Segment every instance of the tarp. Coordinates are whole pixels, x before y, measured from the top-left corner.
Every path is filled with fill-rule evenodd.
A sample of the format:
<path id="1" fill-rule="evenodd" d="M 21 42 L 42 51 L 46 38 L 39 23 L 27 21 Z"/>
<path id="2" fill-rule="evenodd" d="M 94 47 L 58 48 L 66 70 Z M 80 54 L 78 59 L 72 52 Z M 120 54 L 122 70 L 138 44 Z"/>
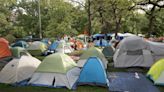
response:
<path id="1" fill-rule="evenodd" d="M 80 59 L 77 64 L 78 64 L 79 67 L 83 67 L 83 66 L 89 57 L 93 57 L 94 56 L 100 58 L 105 68 L 107 68 L 107 64 L 108 62 L 104 55 L 103 54 L 101 50 L 95 47 L 91 47 L 83 53 L 80 57 Z"/>
<path id="2" fill-rule="evenodd" d="M 91 85 L 106 86 L 106 88 L 109 84 L 106 73 L 105 69 L 103 65 L 103 64 L 99 58 L 95 57 L 90 57 L 85 64 L 82 69 L 78 80 L 77 83 L 79 85 L 88 85 L 86 84 Z"/>
<path id="3" fill-rule="evenodd" d="M 9 48 L 9 42 L 5 39 L 4 38 L 0 38 L 0 58 L 11 56 L 11 52 Z"/>
<path id="4" fill-rule="evenodd" d="M 154 84 L 156 85 L 160 85 L 164 86 L 164 59 L 161 59 L 155 63 L 150 69 L 147 74 L 148 77 L 152 80 L 153 80 Z"/>
<path id="5" fill-rule="evenodd" d="M 112 74 L 112 72 L 108 74 L 109 82 L 109 91 L 116 92 L 160 92 L 153 84 L 150 80 L 148 80 L 145 76 L 140 73 L 133 73 L 117 72 L 113 72 Z"/>

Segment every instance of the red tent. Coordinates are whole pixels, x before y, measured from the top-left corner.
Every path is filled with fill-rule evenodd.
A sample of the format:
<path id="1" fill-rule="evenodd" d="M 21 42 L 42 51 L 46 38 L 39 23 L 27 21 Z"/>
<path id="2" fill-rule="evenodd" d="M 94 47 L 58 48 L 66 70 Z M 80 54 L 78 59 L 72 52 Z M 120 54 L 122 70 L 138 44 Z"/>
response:
<path id="1" fill-rule="evenodd" d="M 11 52 L 9 48 L 9 42 L 5 39 L 4 38 L 0 38 L 0 58 L 11 56 Z"/>

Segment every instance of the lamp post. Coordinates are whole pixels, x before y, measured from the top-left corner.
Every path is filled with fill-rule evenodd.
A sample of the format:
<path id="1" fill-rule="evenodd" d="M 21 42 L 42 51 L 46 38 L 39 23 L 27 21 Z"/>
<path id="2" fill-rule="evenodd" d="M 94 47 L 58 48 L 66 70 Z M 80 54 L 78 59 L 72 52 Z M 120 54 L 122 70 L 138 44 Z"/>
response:
<path id="1" fill-rule="evenodd" d="M 41 22 L 41 18 L 40 5 L 40 0 L 38 0 L 38 6 L 39 18 L 39 37 L 42 38 L 42 31 L 41 24 L 42 26 Z"/>

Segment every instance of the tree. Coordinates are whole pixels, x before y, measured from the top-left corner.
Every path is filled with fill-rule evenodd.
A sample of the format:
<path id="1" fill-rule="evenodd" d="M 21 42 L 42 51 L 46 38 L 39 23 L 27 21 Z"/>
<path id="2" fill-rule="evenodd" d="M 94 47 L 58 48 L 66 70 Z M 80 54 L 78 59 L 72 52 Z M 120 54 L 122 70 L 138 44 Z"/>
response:
<path id="1" fill-rule="evenodd" d="M 15 4 L 15 0 L 0 0 L 0 13 L 1 11 L 0 16 L 0 36 L 4 36 L 8 34 L 12 31 L 13 27 L 12 26 L 12 22 L 10 20 L 11 13 L 10 9 L 13 8 L 13 4 Z"/>
<path id="2" fill-rule="evenodd" d="M 136 0 L 138 1 L 131 0 L 134 2 L 134 6 L 132 8 L 136 9 L 140 9 L 144 11 L 146 13 L 147 17 L 149 20 L 148 29 L 147 30 L 149 31 L 147 35 L 150 36 L 153 34 L 156 35 L 158 34 L 157 30 L 155 30 L 157 26 L 156 25 L 157 19 L 156 18 L 158 15 L 158 11 L 159 13 L 161 9 L 164 8 L 164 5 L 163 0 Z M 148 8 L 149 6 L 149 10 Z"/>

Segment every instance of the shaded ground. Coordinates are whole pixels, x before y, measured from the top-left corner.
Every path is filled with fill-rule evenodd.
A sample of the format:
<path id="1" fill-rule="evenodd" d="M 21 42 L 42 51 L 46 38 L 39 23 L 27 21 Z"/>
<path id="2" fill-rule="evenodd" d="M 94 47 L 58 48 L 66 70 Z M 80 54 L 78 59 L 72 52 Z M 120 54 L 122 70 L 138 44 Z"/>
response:
<path id="1" fill-rule="evenodd" d="M 89 86 L 80 86 L 76 89 L 78 90 L 69 90 L 65 88 L 62 88 L 58 89 L 54 88 L 38 87 L 27 86 L 25 87 L 15 87 L 10 85 L 0 84 L 0 92 L 109 92 L 108 89 L 108 88 L 99 87 Z M 145 73 L 149 70 L 148 69 L 142 68 L 133 68 L 121 69 L 117 69 L 113 67 L 113 62 L 112 64 L 111 59 L 109 59 L 110 63 L 108 65 L 108 70 L 106 71 L 111 72 L 133 72 L 135 71 L 140 72 L 144 74 L 147 74 Z M 161 90 L 159 91 L 164 92 L 164 87 L 162 87 L 156 86 Z M 36 58 L 39 58 L 37 59 L 43 60 L 44 57 L 40 56 Z"/>

